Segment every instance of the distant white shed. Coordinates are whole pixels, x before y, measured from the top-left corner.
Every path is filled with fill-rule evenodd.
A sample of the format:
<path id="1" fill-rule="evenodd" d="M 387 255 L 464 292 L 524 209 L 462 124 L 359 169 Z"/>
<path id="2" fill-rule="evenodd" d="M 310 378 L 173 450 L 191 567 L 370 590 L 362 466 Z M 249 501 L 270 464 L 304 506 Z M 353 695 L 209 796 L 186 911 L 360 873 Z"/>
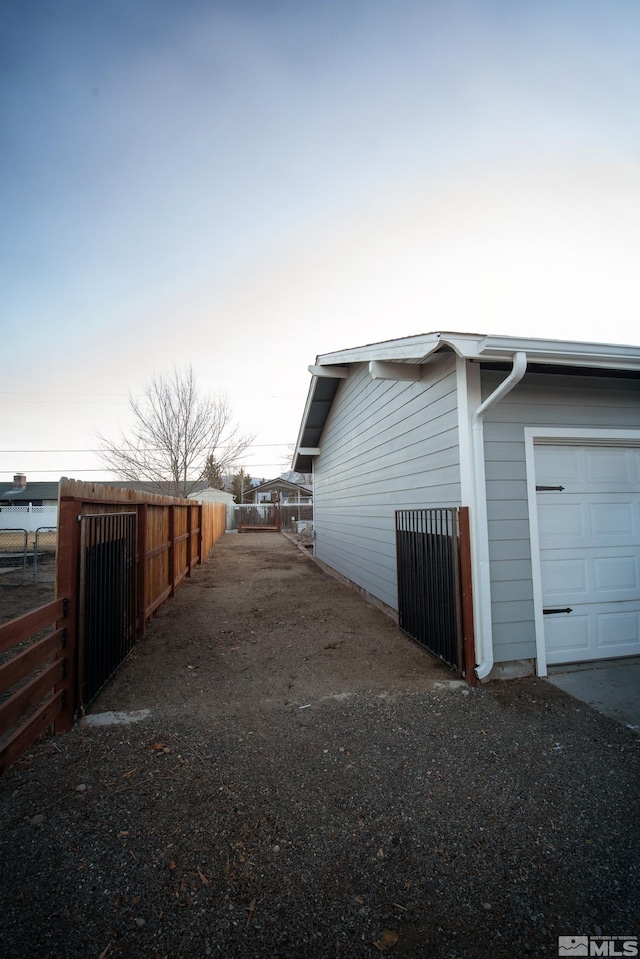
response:
<path id="1" fill-rule="evenodd" d="M 234 529 L 234 507 L 235 503 L 233 494 L 222 490 L 209 487 L 192 493 L 188 498 L 203 502 L 222 503 L 226 505 L 226 529 Z"/>

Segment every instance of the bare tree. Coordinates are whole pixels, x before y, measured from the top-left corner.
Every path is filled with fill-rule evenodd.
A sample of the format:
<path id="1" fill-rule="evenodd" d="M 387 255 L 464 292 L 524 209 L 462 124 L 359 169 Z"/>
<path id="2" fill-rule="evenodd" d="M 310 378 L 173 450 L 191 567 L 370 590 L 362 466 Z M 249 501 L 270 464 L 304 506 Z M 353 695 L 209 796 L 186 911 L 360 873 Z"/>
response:
<path id="1" fill-rule="evenodd" d="M 292 463 L 296 449 L 295 444 L 290 444 L 287 448 L 287 452 L 282 464 L 284 471 L 281 475 L 289 480 L 300 484 L 313 485 L 313 472 L 300 472 L 292 469 Z"/>
<path id="2" fill-rule="evenodd" d="M 182 371 L 174 367 L 171 373 L 155 375 L 145 389 L 142 401 L 129 396 L 129 404 L 134 422 L 129 433 L 115 442 L 99 436 L 101 458 L 106 465 L 125 479 L 142 483 L 157 491 L 159 487 L 170 496 L 187 497 L 206 472 L 208 459 L 212 458 L 221 472 L 231 472 L 237 460 L 253 441 L 254 437 L 240 434 L 227 400 L 200 394 L 193 371 L 190 365 Z"/>

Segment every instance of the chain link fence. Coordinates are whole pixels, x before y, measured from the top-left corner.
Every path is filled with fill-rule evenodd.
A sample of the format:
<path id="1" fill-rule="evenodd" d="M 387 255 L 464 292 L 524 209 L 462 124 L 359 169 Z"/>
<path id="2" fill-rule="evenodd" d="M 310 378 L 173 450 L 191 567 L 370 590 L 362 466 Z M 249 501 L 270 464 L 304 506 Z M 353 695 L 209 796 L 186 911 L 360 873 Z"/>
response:
<path id="1" fill-rule="evenodd" d="M 26 576 L 28 545 L 28 532 L 23 529 L 2 529 L 0 533 L 0 585 L 9 586 L 15 586 L 24 584 Z"/>
<path id="2" fill-rule="evenodd" d="M 57 542 L 57 529 L 53 527 L 41 527 L 33 532 L 22 529 L 0 529 L 0 586 L 19 586 L 29 583 L 53 583 L 55 576 L 55 562 Z"/>
<path id="3" fill-rule="evenodd" d="M 57 542 L 57 527 L 39 527 L 36 531 L 33 552 L 33 582 L 38 583 L 53 583 L 55 579 L 55 566 Z"/>

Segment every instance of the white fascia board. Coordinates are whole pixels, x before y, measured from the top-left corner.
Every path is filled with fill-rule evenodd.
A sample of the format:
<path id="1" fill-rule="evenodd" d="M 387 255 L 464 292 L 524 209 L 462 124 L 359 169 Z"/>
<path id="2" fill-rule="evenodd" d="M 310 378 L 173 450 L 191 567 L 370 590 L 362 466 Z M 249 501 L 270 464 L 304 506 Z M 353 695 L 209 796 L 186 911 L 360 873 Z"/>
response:
<path id="1" fill-rule="evenodd" d="M 298 455 L 309 456 L 318 456 L 320 453 L 320 447 L 299 447 L 297 451 Z"/>
<path id="2" fill-rule="evenodd" d="M 441 345 L 440 335 L 436 333 L 416 336 L 367 345 L 324 355 L 318 356 L 317 363 L 322 366 L 331 364 L 354 363 L 367 363 L 373 360 L 390 361 L 413 361 L 417 362 L 427 357 Z"/>
<path id="3" fill-rule="evenodd" d="M 491 336 L 485 336 L 479 346 L 479 357 L 483 359 L 509 360 L 515 351 L 527 352 L 529 364 L 539 362 L 554 365 L 562 365 L 607 369 L 640 370 L 640 347 L 611 344 L 604 344 Z"/>
<path id="4" fill-rule="evenodd" d="M 341 366 L 333 364 L 329 365 L 311 365 L 307 368 L 313 376 L 329 378 L 344 379 L 348 378 L 349 372 L 348 366 Z"/>
<path id="5" fill-rule="evenodd" d="M 299 431 L 294 450 L 292 461 L 294 464 L 299 454 L 300 445 L 309 414 L 314 395 L 315 377 L 312 377 L 303 414 L 301 420 Z"/>
<path id="6" fill-rule="evenodd" d="M 475 333 L 434 332 L 371 344 L 319 356 L 316 361 L 319 367 L 334 365 L 380 361 L 424 362 L 431 354 L 444 345 L 448 346 L 459 356 L 469 359 L 506 361 L 511 360 L 515 352 L 526 352 L 530 363 L 542 363 L 585 367 L 636 370 L 640 369 L 640 347 L 636 346 L 490 335 Z"/>
<path id="7" fill-rule="evenodd" d="M 486 338 L 486 334 L 443 332 L 434 332 L 371 344 L 319 356 L 316 360 L 318 364 L 360 363 L 374 361 L 399 361 L 420 363 L 425 361 L 442 346 L 448 346 L 458 355 L 465 358 L 476 358 L 481 355 L 481 345 Z"/>

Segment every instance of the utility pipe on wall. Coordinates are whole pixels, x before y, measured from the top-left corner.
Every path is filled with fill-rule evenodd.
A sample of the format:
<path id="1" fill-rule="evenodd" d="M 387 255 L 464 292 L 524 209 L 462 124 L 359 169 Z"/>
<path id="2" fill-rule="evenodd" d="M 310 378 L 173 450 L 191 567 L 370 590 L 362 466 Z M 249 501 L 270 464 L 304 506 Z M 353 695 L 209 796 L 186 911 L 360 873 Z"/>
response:
<path id="1" fill-rule="evenodd" d="M 504 381 L 481 404 L 472 415 L 472 450 L 475 500 L 474 521 L 475 547 L 473 554 L 475 558 L 474 567 L 474 584 L 476 635 L 478 641 L 478 664 L 475 670 L 478 680 L 486 679 L 494 665 L 492 626 L 488 525 L 484 446 L 484 419 L 486 412 L 512 390 L 523 377 L 527 368 L 527 354 L 519 351 L 514 354 L 512 370 Z"/>

